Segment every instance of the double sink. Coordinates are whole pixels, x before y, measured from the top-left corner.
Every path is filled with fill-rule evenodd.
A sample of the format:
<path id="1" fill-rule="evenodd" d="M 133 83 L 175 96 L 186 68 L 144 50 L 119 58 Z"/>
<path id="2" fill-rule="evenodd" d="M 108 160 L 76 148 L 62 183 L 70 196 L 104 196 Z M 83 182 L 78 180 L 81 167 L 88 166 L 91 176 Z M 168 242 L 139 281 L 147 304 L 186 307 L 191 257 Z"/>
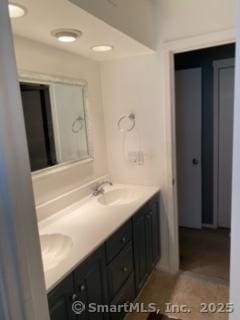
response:
<path id="1" fill-rule="evenodd" d="M 53 234 L 41 234 L 40 239 L 44 271 L 47 272 L 57 267 L 63 260 L 67 258 L 71 251 L 74 244 L 72 239 L 70 236 L 59 233 L 55 233 Z M 137 201 L 142 198 L 142 192 L 137 188 L 115 188 L 114 186 L 108 188 L 108 190 L 96 198 L 96 203 L 101 206 L 110 207 L 114 207 L 127 205 Z"/>

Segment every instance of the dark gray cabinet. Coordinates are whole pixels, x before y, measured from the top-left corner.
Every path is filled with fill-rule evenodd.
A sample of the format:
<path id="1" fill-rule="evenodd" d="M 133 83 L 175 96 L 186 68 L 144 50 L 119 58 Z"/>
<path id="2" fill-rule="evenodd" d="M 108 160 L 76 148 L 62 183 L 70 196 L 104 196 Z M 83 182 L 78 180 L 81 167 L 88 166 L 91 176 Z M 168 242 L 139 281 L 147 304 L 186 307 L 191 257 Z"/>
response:
<path id="1" fill-rule="evenodd" d="M 117 320 L 122 320 L 125 314 L 124 309 L 117 313 L 89 312 L 87 309 L 79 315 L 74 314 L 72 310 L 72 304 L 76 301 L 80 301 L 86 306 L 95 306 L 109 305 L 122 306 L 126 303 L 133 302 L 142 287 L 158 261 L 160 257 L 160 232 L 159 209 L 159 194 L 157 194 L 141 209 L 128 221 L 121 227 L 93 254 L 78 267 L 64 280 L 54 289 L 50 293 L 48 297 L 50 314 L 51 320 L 102 320 L 106 319 Z"/>
<path id="2" fill-rule="evenodd" d="M 151 249 L 150 247 L 151 253 L 151 270 L 155 267 L 157 263 L 160 259 L 161 252 L 160 243 L 160 210 L 159 195 L 156 195 L 149 203 L 149 213 L 151 224 Z"/>
<path id="3" fill-rule="evenodd" d="M 159 209 L 159 196 L 154 196 L 133 218 L 133 231 L 134 253 L 135 272 L 136 284 L 136 290 L 137 294 L 140 291 L 149 275 L 158 261 L 160 257 L 160 232 Z"/>
<path id="4" fill-rule="evenodd" d="M 75 270 L 73 274 L 74 280 L 74 286 L 77 299 L 85 304 L 85 306 L 92 306 L 92 310 L 99 305 L 107 305 L 107 288 L 106 271 L 105 252 L 103 247 L 101 247 L 82 264 Z M 98 320 L 102 320 L 105 318 L 105 314 L 100 312 L 89 312 L 86 310 L 76 319 Z"/>
<path id="5" fill-rule="evenodd" d="M 51 320 L 101 320 L 105 319 L 105 314 L 100 312 L 88 312 L 88 306 L 92 303 L 92 311 L 96 305 L 107 305 L 107 290 L 105 254 L 104 248 L 101 247 L 75 270 L 72 274 L 57 286 L 48 296 L 50 315 Z M 79 301 L 86 306 L 85 310 L 79 314 L 74 313 L 72 309 L 73 303 Z"/>
<path id="6" fill-rule="evenodd" d="M 48 296 L 49 310 L 51 320 L 66 320 L 73 319 L 72 314 L 72 304 L 74 297 L 73 295 L 74 293 L 73 278 L 71 274 L 70 276 L 65 279 L 54 289 L 51 292 Z"/>
<path id="7" fill-rule="evenodd" d="M 146 222 L 146 216 L 147 212 L 144 207 L 137 214 L 134 218 L 133 221 L 133 231 L 134 253 L 135 272 L 136 284 L 136 290 L 138 293 L 143 286 L 146 280 L 147 276 L 147 265 L 146 267 L 147 259 L 147 245 Z"/>
<path id="8" fill-rule="evenodd" d="M 135 289 L 135 281 L 134 283 L 135 276 L 133 258 L 132 226 L 132 220 L 130 219 L 109 238 L 106 243 L 105 248 L 106 246 L 107 263 L 108 291 L 109 305 L 120 308 L 121 309 L 116 312 L 109 313 L 109 318 L 112 320 L 119 320 L 124 318 L 125 312 L 124 308 L 126 303 L 134 301 L 135 296 L 136 298 Z"/>
<path id="9" fill-rule="evenodd" d="M 111 262 L 119 253 L 131 240 L 132 242 L 132 227 L 131 220 L 129 220 L 112 235 L 106 242 L 106 251 L 107 263 Z"/>
<path id="10" fill-rule="evenodd" d="M 109 315 L 111 320 L 119 320 L 123 319 L 125 315 L 125 311 L 123 307 L 122 309 L 121 306 L 123 306 L 128 303 L 133 302 L 136 296 L 135 291 L 134 274 L 132 274 L 128 279 L 121 289 L 117 294 L 113 300 L 112 299 L 111 305 L 118 306 L 120 306 L 120 308 L 117 312 L 112 313 Z"/>

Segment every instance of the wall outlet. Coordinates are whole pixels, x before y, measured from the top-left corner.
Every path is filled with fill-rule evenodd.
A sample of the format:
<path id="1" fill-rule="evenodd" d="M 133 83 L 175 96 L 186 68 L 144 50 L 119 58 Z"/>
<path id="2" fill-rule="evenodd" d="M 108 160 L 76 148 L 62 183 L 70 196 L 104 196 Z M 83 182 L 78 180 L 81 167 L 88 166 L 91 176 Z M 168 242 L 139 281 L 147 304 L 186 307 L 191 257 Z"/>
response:
<path id="1" fill-rule="evenodd" d="M 143 151 L 129 151 L 128 154 L 128 158 L 129 162 L 133 165 L 144 165 L 144 155 Z"/>

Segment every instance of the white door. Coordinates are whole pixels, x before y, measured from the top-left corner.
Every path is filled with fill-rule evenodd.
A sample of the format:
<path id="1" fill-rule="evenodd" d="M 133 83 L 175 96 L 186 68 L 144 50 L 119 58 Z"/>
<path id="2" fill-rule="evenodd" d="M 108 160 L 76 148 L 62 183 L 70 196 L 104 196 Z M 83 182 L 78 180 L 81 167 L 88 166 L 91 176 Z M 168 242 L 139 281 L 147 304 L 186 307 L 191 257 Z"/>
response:
<path id="1" fill-rule="evenodd" d="M 189 69 L 176 71 L 176 79 L 175 83 L 176 87 L 176 128 L 177 150 L 177 164 L 178 194 L 179 226 L 181 226 L 200 229 L 202 224 L 202 200 L 201 153 L 202 109 L 202 72 L 201 68 L 195 68 L 193 69 Z"/>
<path id="2" fill-rule="evenodd" d="M 215 142 L 215 159 L 214 161 L 215 171 L 218 176 L 215 181 L 217 190 L 217 207 L 218 221 L 217 226 L 221 227 L 230 228 L 231 220 L 231 202 L 232 168 L 232 157 L 233 135 L 233 116 L 234 94 L 234 59 L 226 59 L 214 63 L 215 73 L 214 82 L 215 80 L 215 112 L 214 116 L 217 123 L 215 126 L 217 136 Z"/>

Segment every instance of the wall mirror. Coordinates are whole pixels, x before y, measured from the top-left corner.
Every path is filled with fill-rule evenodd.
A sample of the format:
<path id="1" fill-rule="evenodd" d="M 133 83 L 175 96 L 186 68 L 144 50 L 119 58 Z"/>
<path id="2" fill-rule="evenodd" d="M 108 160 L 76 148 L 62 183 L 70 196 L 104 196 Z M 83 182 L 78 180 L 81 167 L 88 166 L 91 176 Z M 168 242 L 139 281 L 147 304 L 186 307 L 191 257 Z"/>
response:
<path id="1" fill-rule="evenodd" d="M 57 167 L 75 162 L 93 158 L 90 143 L 90 135 L 88 123 L 87 92 L 87 82 L 61 78 L 33 73 L 21 72 L 19 78 L 26 131 L 31 167 L 32 172 L 37 173 Z"/>

